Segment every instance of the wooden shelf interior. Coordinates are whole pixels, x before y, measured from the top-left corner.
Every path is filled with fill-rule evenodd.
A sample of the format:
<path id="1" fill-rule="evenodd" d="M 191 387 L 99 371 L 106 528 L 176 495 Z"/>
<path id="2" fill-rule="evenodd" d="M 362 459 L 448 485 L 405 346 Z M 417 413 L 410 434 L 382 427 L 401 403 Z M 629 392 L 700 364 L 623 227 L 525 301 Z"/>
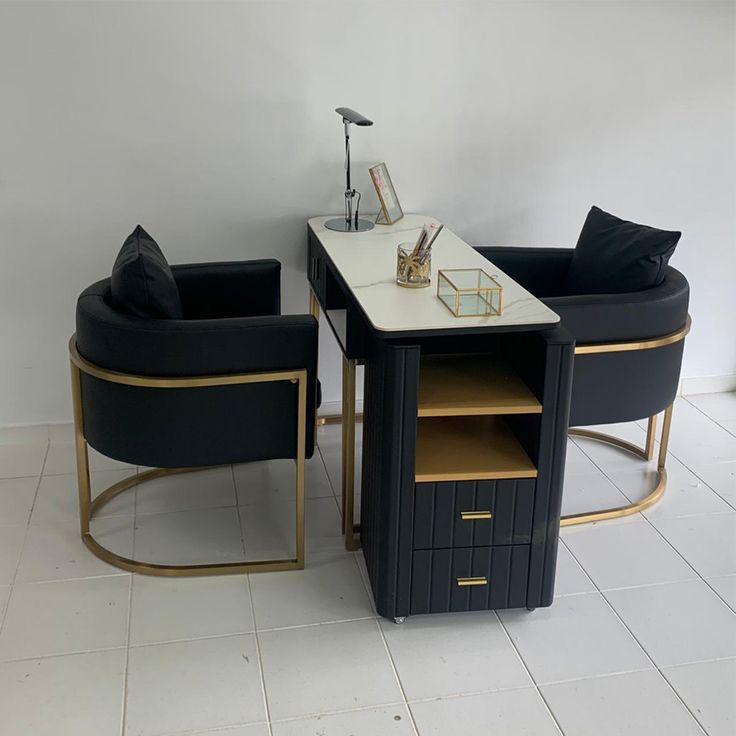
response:
<path id="1" fill-rule="evenodd" d="M 473 480 L 519 478 L 535 478 L 538 472 L 536 468 L 502 417 L 490 416 L 419 417 L 417 424 L 417 435 L 415 476 L 416 482 L 435 482 L 449 480 Z"/>
<path id="2" fill-rule="evenodd" d="M 423 357 L 421 361 L 418 403 L 418 417 L 508 414 L 542 413 L 542 406 L 532 392 L 510 366 L 490 355 L 439 355 Z"/>

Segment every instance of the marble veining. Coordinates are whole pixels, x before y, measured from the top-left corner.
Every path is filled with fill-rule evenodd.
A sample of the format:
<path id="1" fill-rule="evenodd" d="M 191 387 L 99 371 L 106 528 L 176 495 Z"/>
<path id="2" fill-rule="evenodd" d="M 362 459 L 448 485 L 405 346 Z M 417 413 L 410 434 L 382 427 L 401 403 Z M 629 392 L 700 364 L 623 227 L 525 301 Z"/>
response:
<path id="1" fill-rule="evenodd" d="M 409 214 L 394 225 L 376 225 L 373 230 L 361 233 L 341 233 L 326 229 L 323 224 L 330 217 L 317 217 L 309 220 L 309 224 L 372 324 L 377 330 L 389 332 L 412 331 L 426 329 L 456 329 L 481 326 L 490 328 L 514 325 L 551 325 L 559 322 L 559 317 L 550 309 L 446 227 L 439 235 L 432 251 L 431 284 L 427 289 L 406 289 L 395 284 L 396 248 L 401 243 L 415 241 L 423 224 L 437 220 L 429 216 Z M 503 313 L 499 316 L 469 317 L 456 318 L 436 296 L 438 269 L 481 268 L 496 278 L 503 288 Z"/>

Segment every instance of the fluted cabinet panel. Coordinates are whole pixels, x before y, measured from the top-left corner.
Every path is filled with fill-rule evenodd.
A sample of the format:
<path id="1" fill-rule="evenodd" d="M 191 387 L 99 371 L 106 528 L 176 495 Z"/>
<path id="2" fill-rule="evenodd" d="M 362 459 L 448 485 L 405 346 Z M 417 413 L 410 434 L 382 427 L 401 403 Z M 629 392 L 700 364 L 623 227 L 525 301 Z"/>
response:
<path id="1" fill-rule="evenodd" d="M 534 503 L 535 479 L 506 479 L 481 481 L 452 481 L 432 483 L 419 483 L 415 485 L 415 504 L 413 546 L 417 549 L 519 544 L 531 544 Z M 468 518 L 468 514 L 482 514 L 488 511 L 490 518 Z"/>
<path id="2" fill-rule="evenodd" d="M 522 607 L 526 605 L 530 549 L 528 545 L 424 550 L 418 550 L 413 553 L 412 568 L 411 613 L 417 614 L 496 609 Z"/>

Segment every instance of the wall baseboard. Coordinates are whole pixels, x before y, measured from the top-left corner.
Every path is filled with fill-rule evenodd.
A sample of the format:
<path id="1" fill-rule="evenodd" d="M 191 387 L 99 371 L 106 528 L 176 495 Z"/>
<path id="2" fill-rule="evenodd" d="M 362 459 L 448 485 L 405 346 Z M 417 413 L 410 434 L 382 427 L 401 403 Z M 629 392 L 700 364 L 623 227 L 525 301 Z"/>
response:
<path id="1" fill-rule="evenodd" d="M 727 375 L 685 378 L 681 382 L 681 389 L 680 393 L 684 395 L 710 393 L 715 393 L 736 391 L 736 373 Z"/>

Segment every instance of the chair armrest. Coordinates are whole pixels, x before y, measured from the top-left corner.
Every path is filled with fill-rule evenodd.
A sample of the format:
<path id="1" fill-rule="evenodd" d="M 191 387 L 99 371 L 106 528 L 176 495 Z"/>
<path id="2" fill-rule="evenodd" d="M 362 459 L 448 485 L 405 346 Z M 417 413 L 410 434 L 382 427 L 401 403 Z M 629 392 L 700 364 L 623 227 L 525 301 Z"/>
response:
<path id="1" fill-rule="evenodd" d="M 493 264 L 537 297 L 557 296 L 563 287 L 574 249 L 566 248 L 491 246 L 480 246 L 475 249 Z"/>
<path id="2" fill-rule="evenodd" d="M 76 343 L 80 354 L 93 363 L 111 370 L 146 376 L 196 376 L 307 368 L 311 379 L 316 379 L 318 323 L 311 315 L 284 315 L 203 320 L 163 320 L 145 319 L 119 313 L 109 308 L 96 295 L 81 296 L 78 302 Z"/>
<path id="3" fill-rule="evenodd" d="M 185 319 L 199 320 L 267 315 L 278 315 L 280 311 L 280 274 L 281 264 L 274 258 L 236 262 L 223 262 L 176 265 L 171 267 L 179 292 Z"/>
<path id="4" fill-rule="evenodd" d="M 149 388 L 109 383 L 93 375 L 82 375 L 82 400 L 88 402 L 85 412 L 85 431 L 92 447 L 107 448 L 109 456 L 164 467 L 214 464 L 280 457 L 295 457 L 298 412 L 296 387 L 285 380 L 272 381 L 273 375 L 264 383 L 190 388 Z M 306 370 L 306 428 L 305 451 L 308 457 L 313 453 L 314 417 L 318 398 L 317 363 L 318 323 L 311 315 L 245 317 L 210 320 L 165 320 L 145 319 L 118 312 L 109 306 L 109 278 L 86 289 L 77 302 L 75 346 L 82 357 L 95 365 L 115 372 L 152 377 L 196 377 Z M 110 430 L 111 416 L 120 424 Z"/>
<path id="5" fill-rule="evenodd" d="M 679 330 L 687 321 L 689 301 L 689 286 L 685 276 L 669 265 L 665 271 L 665 279 L 659 286 L 637 292 L 548 297 L 541 300 L 560 316 L 562 325 L 573 334 L 578 344 L 640 340 L 663 336 Z"/>

